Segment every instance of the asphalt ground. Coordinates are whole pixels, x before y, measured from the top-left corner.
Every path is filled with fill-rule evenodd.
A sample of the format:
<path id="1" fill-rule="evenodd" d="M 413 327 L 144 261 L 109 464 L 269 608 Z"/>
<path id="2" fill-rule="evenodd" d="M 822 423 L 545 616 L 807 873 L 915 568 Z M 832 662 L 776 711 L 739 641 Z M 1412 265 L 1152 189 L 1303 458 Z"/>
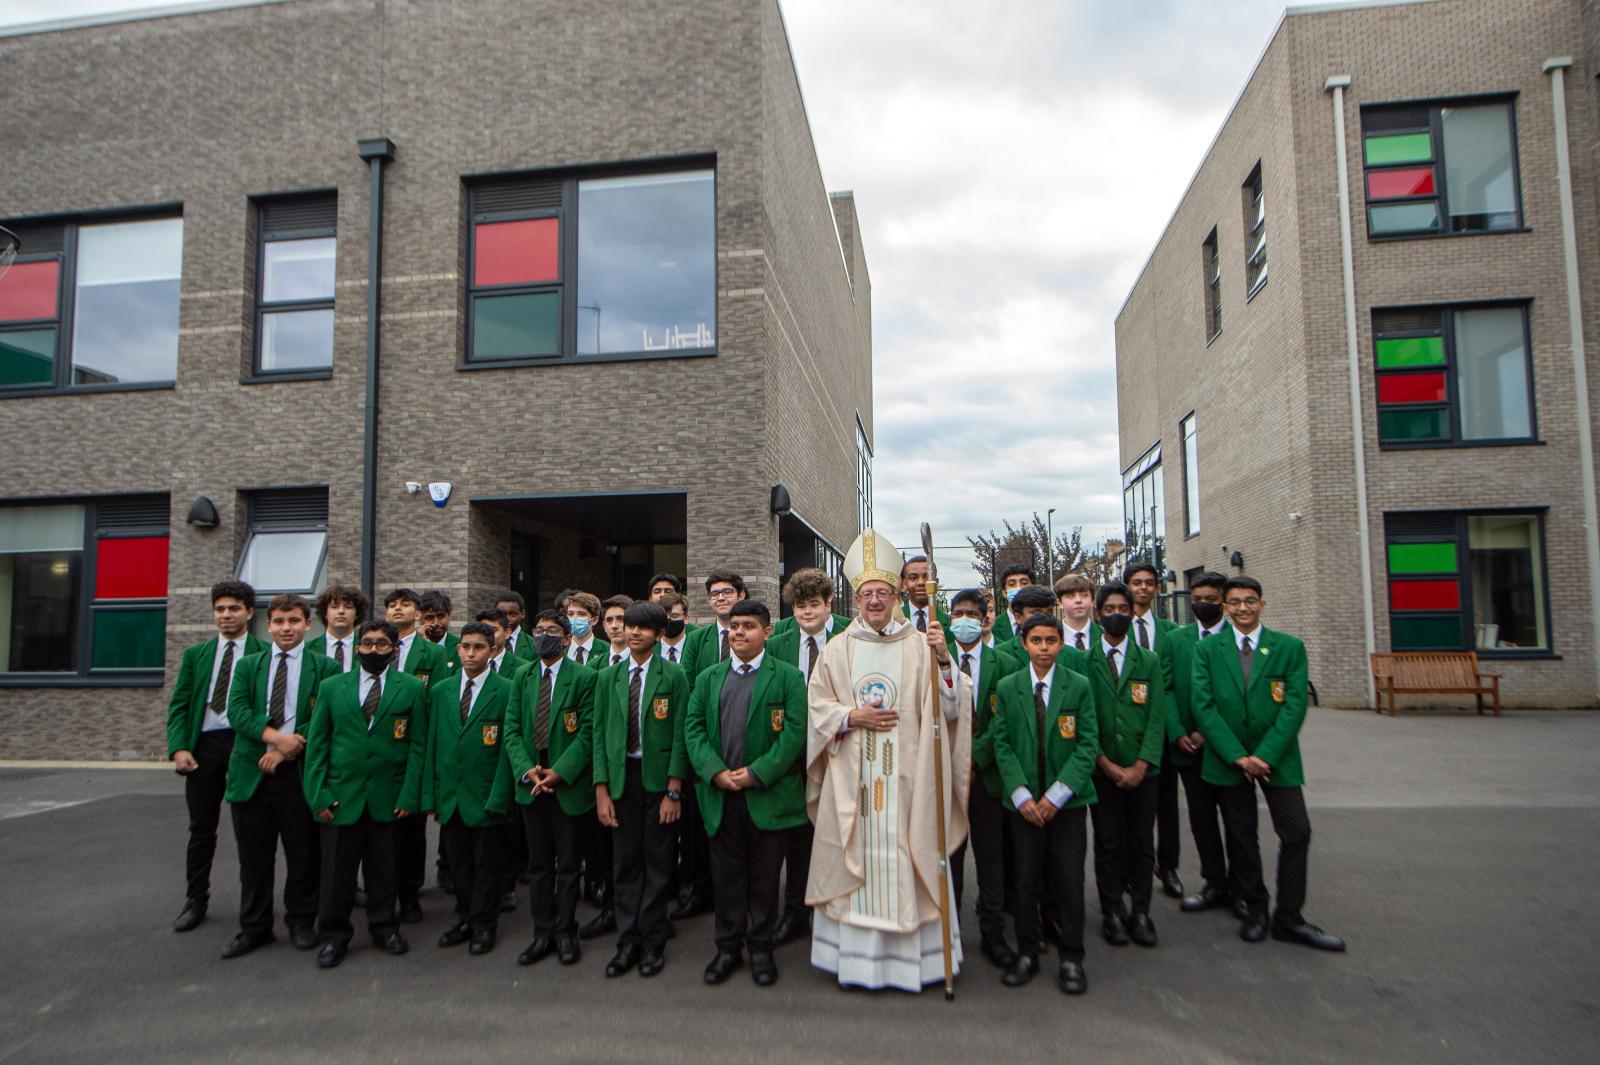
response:
<path id="1" fill-rule="evenodd" d="M 514 957 L 532 935 L 526 908 L 502 919 L 499 948 L 480 958 L 434 946 L 449 906 L 431 884 L 423 897 L 425 924 L 404 927 L 413 949 L 398 959 L 371 949 L 361 929 L 344 966 L 324 973 L 279 932 L 279 943 L 228 963 L 218 956 L 237 928 L 236 850 L 224 816 L 209 919 L 194 933 L 175 935 L 169 925 L 181 906 L 186 819 L 180 781 L 167 769 L 0 766 L 0 1062 L 713 1062 L 1040 1062 L 1594 1062 L 1600 1059 L 1600 980 L 1594 886 L 1600 883 L 1600 714 L 1516 711 L 1499 720 L 1447 713 L 1386 718 L 1349 711 L 1314 711 L 1303 735 L 1313 832 L 1308 919 L 1349 940 L 1349 953 L 1330 956 L 1285 943 L 1244 944 L 1225 914 L 1186 915 L 1157 893 L 1158 948 L 1111 948 L 1099 939 L 1090 878 L 1089 994 L 1070 999 L 1056 990 L 1053 963 L 1026 989 L 1009 990 L 979 953 L 970 894 L 962 921 L 968 964 L 951 1004 L 941 994 L 847 991 L 810 966 L 808 942 L 780 948 L 778 985 L 756 989 L 744 968 L 722 987 L 704 987 L 700 972 L 714 952 L 709 914 L 679 923 L 662 976 L 604 978 L 611 941 L 587 941 L 580 965 L 517 967 Z M 1180 872 L 1197 881 L 1191 845 Z"/>

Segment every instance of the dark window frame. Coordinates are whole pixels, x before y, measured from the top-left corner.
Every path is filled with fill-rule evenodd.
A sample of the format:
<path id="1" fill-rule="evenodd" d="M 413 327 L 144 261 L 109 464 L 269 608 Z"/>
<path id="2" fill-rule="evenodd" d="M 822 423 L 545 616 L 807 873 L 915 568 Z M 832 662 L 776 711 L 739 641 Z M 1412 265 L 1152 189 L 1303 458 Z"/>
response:
<path id="1" fill-rule="evenodd" d="M 721 324 L 719 195 L 721 175 L 716 154 L 697 154 L 555 169 L 463 175 L 465 220 L 465 259 L 463 279 L 463 347 L 455 368 L 459 373 L 538 366 L 711 357 L 720 354 Z M 579 183 L 589 180 L 710 169 L 712 176 L 713 315 L 716 322 L 716 343 L 708 347 L 594 354 L 578 354 L 578 249 Z M 502 295 L 532 294 L 560 290 L 557 353 L 476 360 L 472 355 L 475 337 L 475 297 L 487 294 Z M 480 287 L 475 282 L 476 226 L 480 223 L 530 220 L 549 217 L 558 218 L 558 281 Z M 478 210 L 477 191 L 487 186 L 499 186 L 521 178 L 530 182 L 561 181 L 560 206 L 502 210 Z"/>
<path id="2" fill-rule="evenodd" d="M 252 541 L 259 534 L 321 532 L 324 538 L 312 576 L 326 576 L 330 505 L 330 488 L 323 485 L 302 486 L 271 486 L 244 488 L 239 491 L 245 498 L 245 537 L 240 544 L 233 574 L 236 579 L 242 579 L 241 571 Z M 262 517 L 261 512 L 263 500 L 275 497 L 303 496 L 309 499 L 319 493 L 323 496 L 320 501 L 323 508 L 321 520 L 309 518 L 285 520 Z M 257 594 L 256 610 L 264 609 L 273 596 L 282 593 L 312 596 L 316 590 L 254 587 Z"/>
<path id="3" fill-rule="evenodd" d="M 1189 464 L 1192 456 L 1194 467 L 1194 487 L 1196 499 L 1196 509 L 1198 509 L 1198 484 L 1199 478 L 1197 440 L 1198 428 L 1195 409 L 1191 409 L 1178 420 L 1178 438 L 1182 473 L 1184 533 L 1184 540 L 1194 539 L 1200 535 L 1198 515 L 1191 513 L 1190 500 L 1190 473 Z M 1191 448 L 1190 435 L 1184 428 L 1189 425 L 1193 425 L 1195 445 Z"/>
<path id="4" fill-rule="evenodd" d="M 1527 223 L 1521 176 L 1517 106 L 1521 96 L 1517 91 L 1411 100 L 1375 102 L 1360 107 L 1361 124 L 1357 142 L 1362 163 L 1362 199 L 1369 243 L 1427 239 L 1467 237 L 1532 232 Z M 1441 110 L 1450 107 L 1485 106 L 1502 103 L 1507 110 L 1511 155 L 1511 169 L 1517 217 L 1515 226 L 1451 231 L 1444 153 Z M 1428 110 L 1427 123 L 1373 131 L 1383 133 L 1428 132 L 1433 148 L 1435 194 L 1385 199 L 1374 203 L 1368 199 L 1367 175 L 1373 172 L 1410 169 L 1424 164 L 1412 163 L 1366 165 L 1367 117 L 1369 113 L 1383 114 L 1424 108 Z M 1371 211 L 1373 206 L 1437 201 L 1440 226 L 1438 230 L 1415 230 L 1375 233 L 1372 228 Z"/>
<path id="5" fill-rule="evenodd" d="M 1206 335 L 1206 346 L 1210 345 L 1222 333 L 1221 268 L 1220 243 L 1218 227 L 1213 226 L 1208 235 L 1202 242 L 1202 272 Z"/>
<path id="6" fill-rule="evenodd" d="M 182 203 L 163 203 L 117 209 L 0 220 L 9 228 L 26 230 L 38 226 L 60 226 L 63 232 L 60 251 L 28 253 L 26 239 L 16 262 L 58 261 L 57 314 L 55 318 L 0 324 L 0 333 L 49 327 L 52 323 L 56 329 L 52 382 L 42 385 L 0 386 L 0 399 L 109 392 L 127 392 L 174 389 L 176 385 L 176 374 L 172 380 L 86 384 L 73 384 L 72 348 L 78 250 L 78 230 L 85 225 L 100 225 L 184 217 Z M 180 359 L 182 354 L 181 333 L 181 297 L 182 275 L 180 266 Z"/>
<path id="7" fill-rule="evenodd" d="M 1258 160 L 1242 187 L 1244 212 L 1246 299 L 1249 303 L 1269 280 L 1262 162 Z"/>
<path id="8" fill-rule="evenodd" d="M 1371 363 L 1374 380 L 1374 409 L 1380 417 L 1374 425 L 1381 451 L 1398 451 L 1513 446 L 1541 446 L 1531 332 L 1531 297 L 1494 300 L 1370 307 L 1372 327 Z M 1519 308 L 1522 314 L 1524 365 L 1526 376 L 1530 424 L 1528 437 L 1466 439 L 1462 437 L 1454 317 L 1457 312 L 1497 308 Z M 1444 373 L 1447 398 L 1441 403 L 1384 404 L 1378 400 L 1378 383 L 1383 377 L 1422 374 L 1436 371 Z M 1382 437 L 1381 414 L 1388 410 L 1445 410 L 1448 436 L 1440 439 L 1387 441 Z M 1378 361 L 1378 340 L 1383 339 L 1427 338 L 1436 335 L 1441 337 L 1445 360 L 1439 367 L 1380 368 Z M 1388 312 L 1410 313 L 1435 311 L 1440 315 L 1440 332 L 1411 330 L 1379 331 L 1378 316 Z"/>
<path id="9" fill-rule="evenodd" d="M 267 229 L 265 219 L 266 209 L 275 203 L 298 200 L 331 199 L 337 213 L 337 191 L 331 189 L 253 198 L 251 207 L 255 223 L 255 280 L 253 292 L 252 343 L 249 374 L 240 379 L 242 384 L 329 379 L 333 374 L 330 351 L 330 365 L 325 368 L 278 370 L 263 368 L 261 360 L 266 315 L 275 313 L 312 310 L 335 310 L 337 291 L 337 264 L 335 271 L 334 294 L 325 299 L 266 301 L 264 293 L 267 244 L 302 239 L 333 238 L 337 242 L 337 222 L 327 226 L 288 227 Z"/>

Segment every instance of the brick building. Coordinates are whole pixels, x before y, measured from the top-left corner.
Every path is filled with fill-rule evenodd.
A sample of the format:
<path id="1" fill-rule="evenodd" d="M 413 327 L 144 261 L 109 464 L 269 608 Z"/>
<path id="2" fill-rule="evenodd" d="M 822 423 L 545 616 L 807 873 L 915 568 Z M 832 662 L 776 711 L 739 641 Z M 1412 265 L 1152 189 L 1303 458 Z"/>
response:
<path id="1" fill-rule="evenodd" d="M 871 289 L 852 195 L 825 191 L 777 0 L 480 0 L 449 4 L 364 0 L 221 2 L 0 31 L 0 59 L 18 91 L 0 119 L 7 158 L 0 222 L 22 236 L 22 256 L 0 284 L 0 438 L 8 457 L 0 502 L 0 757 L 161 756 L 166 696 L 183 646 L 210 632 L 207 586 L 237 572 L 261 590 L 314 591 L 329 579 L 450 591 L 460 616 L 510 586 L 542 606 L 563 586 L 636 594 L 659 568 L 700 580 L 714 567 L 733 566 L 774 606 L 782 572 L 803 565 L 836 566 L 870 507 Z M 406 485 L 452 484 L 443 508 Z"/>
<path id="2" fill-rule="evenodd" d="M 1257 576 L 1267 588 L 1268 622 L 1305 638 L 1322 702 L 1361 706 L 1368 698 L 1367 650 L 1476 650 L 1499 674 L 1511 705 L 1592 707 L 1600 699 L 1599 552 L 1595 533 L 1593 416 L 1600 410 L 1600 264 L 1597 219 L 1597 9 L 1578 0 L 1439 0 L 1288 9 L 1117 317 L 1116 337 L 1125 516 L 1138 552 L 1158 551 L 1178 591 L 1203 568 Z"/>

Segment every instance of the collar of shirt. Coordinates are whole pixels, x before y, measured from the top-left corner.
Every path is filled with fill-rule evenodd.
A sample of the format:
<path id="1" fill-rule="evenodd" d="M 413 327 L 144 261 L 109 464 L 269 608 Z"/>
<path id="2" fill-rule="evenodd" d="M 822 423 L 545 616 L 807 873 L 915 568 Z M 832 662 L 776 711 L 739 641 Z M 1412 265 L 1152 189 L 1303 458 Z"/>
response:
<path id="1" fill-rule="evenodd" d="M 1215 627 L 1211 628 L 1207 628 L 1197 620 L 1196 624 L 1199 633 L 1202 637 L 1211 636 L 1219 634 L 1227 623 L 1226 620 L 1219 620 Z"/>
<path id="2" fill-rule="evenodd" d="M 300 662 L 305 643 L 302 641 L 286 652 L 274 643 L 272 647 L 273 663 L 276 667 L 277 656 L 280 654 L 287 654 L 291 663 L 297 666 Z"/>
<path id="3" fill-rule="evenodd" d="M 652 659 L 648 658 L 642 663 L 635 662 L 630 652 L 622 663 L 630 673 L 629 679 L 631 683 L 631 672 L 635 669 L 640 669 L 641 693 L 644 685 L 648 678 L 648 674 Z"/>
<path id="4" fill-rule="evenodd" d="M 669 648 L 677 648 L 681 659 L 685 642 L 687 637 L 686 633 L 680 635 L 676 641 L 669 641 L 664 638 L 660 640 L 660 646 L 664 656 Z"/>
<path id="5" fill-rule="evenodd" d="M 499 654 L 491 657 L 486 664 L 486 669 L 497 673 L 503 668 L 504 664 L 510 660 L 509 652 L 503 651 Z"/>
<path id="6" fill-rule="evenodd" d="M 345 660 L 347 669 L 352 660 L 355 640 L 354 631 L 343 637 L 337 637 L 329 633 L 324 633 L 326 657 L 333 657 L 335 645 L 341 643 L 345 644 Z"/>
<path id="7" fill-rule="evenodd" d="M 759 670 L 764 658 L 765 653 L 764 650 L 753 659 L 746 663 L 742 660 L 734 653 L 730 653 L 731 669 L 732 672 L 738 672 L 746 665 L 750 666 L 752 671 Z"/>
<path id="8" fill-rule="evenodd" d="M 1028 672 L 1032 683 L 1030 686 L 1035 688 L 1042 681 L 1044 685 L 1043 696 L 1047 706 L 1053 686 L 1053 681 L 1056 668 L 1053 664 L 1050 671 L 1044 678 L 1040 678 L 1030 664 Z"/>
<path id="9" fill-rule="evenodd" d="M 1115 657 L 1120 671 L 1123 663 L 1126 659 L 1129 642 L 1133 637 L 1127 635 L 1120 644 L 1114 645 L 1103 639 L 1102 645 L 1106 653 Z"/>
<path id="10" fill-rule="evenodd" d="M 491 674 L 487 667 L 474 678 L 470 678 L 473 685 L 472 701 L 474 706 L 477 698 L 482 691 L 487 679 Z M 464 691 L 470 677 L 462 670 L 458 687 L 458 695 Z"/>
<path id="11" fill-rule="evenodd" d="M 1258 623 L 1254 630 L 1248 632 L 1244 632 L 1236 628 L 1233 630 L 1237 647 L 1242 648 L 1243 640 L 1248 637 L 1251 641 L 1252 652 L 1259 648 L 1264 627 Z"/>
<path id="12" fill-rule="evenodd" d="M 364 702 L 374 682 L 378 679 L 366 670 L 362 668 L 358 682 L 358 702 Z M 393 669 L 384 671 L 383 679 L 387 684 L 387 675 Z"/>
<path id="13" fill-rule="evenodd" d="M 1159 627 L 1156 615 L 1153 610 L 1149 610 L 1142 614 L 1134 614 L 1130 629 L 1130 637 L 1137 641 L 1138 630 L 1140 621 L 1144 621 L 1147 626 L 1147 634 L 1150 645 L 1153 649 L 1156 641 Z"/>
<path id="14" fill-rule="evenodd" d="M 541 675 L 545 672 L 552 672 L 551 680 L 553 685 L 558 678 L 561 665 L 567 660 L 564 656 L 560 656 L 553 662 L 547 662 L 540 658 L 536 665 Z"/>
<path id="15" fill-rule="evenodd" d="M 400 639 L 395 662 L 397 668 L 403 669 L 411 648 L 417 636 L 417 631 L 413 630 L 411 634 Z"/>
<path id="16" fill-rule="evenodd" d="M 1080 629 L 1075 628 L 1063 621 L 1066 646 L 1076 647 L 1076 638 L 1080 633 L 1084 638 L 1084 642 L 1086 646 L 1092 642 L 1092 624 L 1087 625 Z"/>

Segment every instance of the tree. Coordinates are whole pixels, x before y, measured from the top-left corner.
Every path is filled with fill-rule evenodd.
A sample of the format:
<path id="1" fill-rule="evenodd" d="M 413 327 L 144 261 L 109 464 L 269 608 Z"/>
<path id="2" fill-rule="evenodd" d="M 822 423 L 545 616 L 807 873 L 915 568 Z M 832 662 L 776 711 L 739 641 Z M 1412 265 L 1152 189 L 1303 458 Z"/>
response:
<path id="1" fill-rule="evenodd" d="M 1044 584 L 1052 573 L 1056 576 L 1072 572 L 1080 566 L 1088 555 L 1083 544 L 1081 525 L 1056 535 L 1054 545 L 1048 542 L 1050 531 L 1044 519 L 1035 511 L 1030 518 L 1016 524 L 1004 521 L 1004 534 L 992 530 L 985 535 L 966 537 L 975 555 L 975 568 L 987 587 L 995 590 L 1000 572 L 1013 565 L 1029 566 L 1037 582 Z M 1054 566 L 1044 565 L 1047 557 L 1053 557 Z"/>

